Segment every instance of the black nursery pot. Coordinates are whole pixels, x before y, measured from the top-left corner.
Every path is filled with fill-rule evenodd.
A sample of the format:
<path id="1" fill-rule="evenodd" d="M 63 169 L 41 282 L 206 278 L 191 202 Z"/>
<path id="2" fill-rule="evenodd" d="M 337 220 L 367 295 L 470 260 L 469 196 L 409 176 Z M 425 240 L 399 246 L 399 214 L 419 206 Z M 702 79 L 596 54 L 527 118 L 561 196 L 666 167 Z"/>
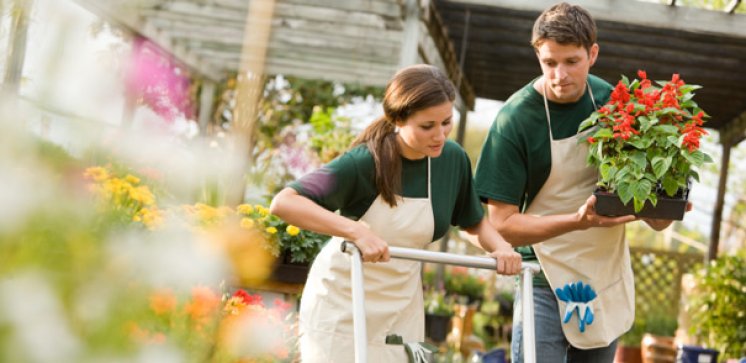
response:
<path id="1" fill-rule="evenodd" d="M 617 195 L 598 188 L 593 193 L 596 197 L 596 201 L 595 210 L 597 214 L 607 216 L 614 216 L 635 215 L 639 217 L 658 219 L 678 220 L 682 220 L 685 212 L 687 203 L 689 190 L 687 189 L 682 190 L 673 197 L 668 196 L 663 193 L 659 194 L 657 204 L 654 206 L 647 200 L 641 212 L 635 213 L 634 208 L 634 203 L 631 201 L 625 206 Z"/>

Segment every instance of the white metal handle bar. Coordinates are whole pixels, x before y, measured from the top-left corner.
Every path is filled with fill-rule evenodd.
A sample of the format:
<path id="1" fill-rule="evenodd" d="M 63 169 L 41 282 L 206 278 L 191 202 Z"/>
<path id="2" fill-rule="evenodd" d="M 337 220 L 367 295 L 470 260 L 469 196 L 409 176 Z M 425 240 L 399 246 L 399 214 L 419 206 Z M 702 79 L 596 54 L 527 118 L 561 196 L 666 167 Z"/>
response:
<path id="1" fill-rule="evenodd" d="M 362 258 L 359 250 L 352 242 L 343 241 L 340 247 L 343 252 L 352 253 L 352 262 L 351 266 L 353 317 L 355 356 L 355 363 L 367 363 L 367 333 L 365 325 L 364 291 L 363 287 Z M 522 300 L 524 362 L 529 363 L 536 363 L 534 314 L 533 301 L 533 274 L 540 272 L 540 266 L 536 263 L 522 262 L 521 290 Z M 395 258 L 425 262 L 440 263 L 469 267 L 487 269 L 496 269 L 497 261 L 493 258 L 488 257 L 470 256 L 390 246 L 389 251 L 391 257 Z"/>

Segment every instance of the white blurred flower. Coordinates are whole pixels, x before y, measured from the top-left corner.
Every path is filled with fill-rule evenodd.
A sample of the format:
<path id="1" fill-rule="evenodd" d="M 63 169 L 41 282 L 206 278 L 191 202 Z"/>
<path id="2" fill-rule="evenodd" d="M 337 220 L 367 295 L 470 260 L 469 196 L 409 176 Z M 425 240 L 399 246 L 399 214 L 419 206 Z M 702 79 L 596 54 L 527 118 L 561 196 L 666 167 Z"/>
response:
<path id="1" fill-rule="evenodd" d="M 107 243 L 106 249 L 110 260 L 119 267 L 124 269 L 134 280 L 143 282 L 158 289 L 168 287 L 177 290 L 187 291 L 194 286 L 202 285 L 209 286 L 216 286 L 223 280 L 227 279 L 229 263 L 220 250 L 211 246 L 209 241 L 201 240 L 198 235 L 187 230 L 168 225 L 158 231 L 133 231 L 113 236 Z"/>
<path id="2" fill-rule="evenodd" d="M 11 339 L 7 340 L 6 344 L 13 342 L 14 356 L 24 361 L 57 363 L 66 362 L 74 362 L 81 351 L 81 344 L 70 328 L 61 303 L 47 280 L 43 278 L 41 274 L 34 272 L 17 273 L 13 278 L 0 280 L 0 321 L 8 322 L 11 328 Z"/>

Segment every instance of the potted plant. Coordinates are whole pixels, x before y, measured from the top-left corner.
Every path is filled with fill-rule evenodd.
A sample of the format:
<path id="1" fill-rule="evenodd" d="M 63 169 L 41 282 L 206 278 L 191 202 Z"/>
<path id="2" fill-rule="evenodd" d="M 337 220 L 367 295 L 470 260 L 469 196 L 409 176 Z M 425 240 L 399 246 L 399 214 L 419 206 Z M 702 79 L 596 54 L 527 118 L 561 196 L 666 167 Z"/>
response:
<path id="1" fill-rule="evenodd" d="M 430 288 L 424 292 L 425 314 L 425 332 L 427 337 L 436 343 L 441 343 L 445 340 L 450 329 L 451 319 L 454 312 L 454 303 L 452 297 L 446 297 L 445 290 Z"/>
<path id="2" fill-rule="evenodd" d="M 266 247 L 277 260 L 271 277 L 278 281 L 293 283 L 305 283 L 311 263 L 329 238 L 330 237 L 296 227 L 287 223 L 278 217 L 270 213 L 267 207 L 260 205 L 241 204 L 235 209 L 241 218 L 241 227 L 246 228 L 257 228 L 261 230 L 267 242 Z"/>
<path id="3" fill-rule="evenodd" d="M 698 175 L 695 169 L 712 160 L 707 154 L 699 150 L 701 136 L 707 133 L 702 127 L 708 115 L 693 101 L 694 93 L 701 86 L 685 84 L 678 74 L 674 74 L 670 81 L 657 81 L 657 86 L 649 79 L 644 71 L 638 71 L 639 78 L 630 82 L 624 75 L 614 89 L 607 104 L 597 110 L 579 126 L 579 132 L 593 127 L 592 135 L 584 140 L 589 146 L 588 162 L 599 169 L 598 188 L 595 193 L 597 199 L 596 212 L 603 215 L 622 215 L 633 214 L 644 217 L 682 220 L 685 211 L 691 179 L 698 180 Z"/>

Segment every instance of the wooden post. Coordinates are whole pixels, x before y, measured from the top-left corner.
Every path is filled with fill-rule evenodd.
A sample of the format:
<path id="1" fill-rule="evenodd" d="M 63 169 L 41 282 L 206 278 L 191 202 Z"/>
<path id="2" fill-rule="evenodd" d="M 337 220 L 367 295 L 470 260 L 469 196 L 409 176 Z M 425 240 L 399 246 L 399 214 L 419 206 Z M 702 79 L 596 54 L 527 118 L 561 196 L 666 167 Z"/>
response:
<path id="1" fill-rule="evenodd" d="M 199 107 L 198 121 L 200 133 L 203 137 L 207 134 L 210 118 L 213 112 L 214 98 L 216 87 L 215 83 L 209 80 L 203 79 L 199 96 L 200 100 Z"/>
<path id="2" fill-rule="evenodd" d="M 713 215 L 710 239 L 710 243 L 707 256 L 707 260 L 710 261 L 714 260 L 717 256 L 719 244 L 720 234 L 724 204 L 724 198 L 727 182 L 730 154 L 732 146 L 731 138 L 729 137 L 721 141 L 723 150 L 720 171 L 718 186 L 718 190 Z"/>
<path id="3" fill-rule="evenodd" d="M 32 8 L 33 0 L 15 0 L 12 5 L 11 16 L 12 21 L 9 34 L 7 60 L 6 61 L 6 70 L 3 83 L 3 91 L 10 94 L 17 94 L 18 92 L 22 75 L 27 39 L 28 22 L 29 14 Z"/>
<path id="4" fill-rule="evenodd" d="M 418 0 L 406 0 L 405 5 L 404 24 L 402 46 L 400 56 L 399 67 L 402 68 L 416 63 L 417 59 L 419 43 L 420 15 Z"/>
<path id="5" fill-rule="evenodd" d="M 253 162 L 254 133 L 260 99 L 263 91 L 265 63 L 271 31 L 272 20 L 275 4 L 275 0 L 256 0 L 249 3 L 244 32 L 240 66 L 238 71 L 236 93 L 236 105 L 233 116 L 232 125 L 237 151 L 246 154 L 246 167 L 241 170 L 242 174 Z M 237 204 L 242 203 L 245 189 L 245 175 L 233 178 L 239 185 L 232 184 L 232 179 L 226 186 L 226 202 L 230 204 Z"/>

